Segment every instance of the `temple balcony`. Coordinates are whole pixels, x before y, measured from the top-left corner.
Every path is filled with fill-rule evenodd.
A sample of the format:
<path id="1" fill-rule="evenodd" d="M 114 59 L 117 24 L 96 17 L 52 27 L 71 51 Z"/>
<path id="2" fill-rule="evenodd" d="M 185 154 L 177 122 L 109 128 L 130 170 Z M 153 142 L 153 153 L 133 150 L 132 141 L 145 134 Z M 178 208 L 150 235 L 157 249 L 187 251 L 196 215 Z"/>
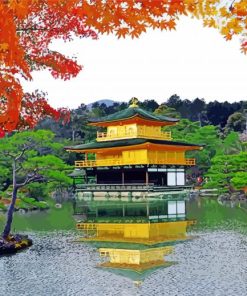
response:
<path id="1" fill-rule="evenodd" d="M 136 130 L 118 131 L 117 133 L 101 132 L 97 132 L 97 139 L 96 139 L 98 142 L 116 140 L 134 138 L 146 138 L 150 139 L 167 140 L 172 140 L 171 133 L 172 132 L 163 132 L 160 130 L 153 132 L 155 131 L 149 130 L 145 130 L 138 128 Z"/>
<path id="2" fill-rule="evenodd" d="M 196 162 L 194 158 L 174 159 L 175 158 L 170 159 L 168 158 L 164 159 L 152 160 L 148 161 L 132 160 L 125 161 L 121 158 L 115 158 L 113 159 L 107 159 L 93 160 L 89 160 L 75 161 L 75 167 L 78 168 L 95 167 L 114 166 L 135 165 L 147 165 L 151 164 L 158 165 L 183 165 L 194 166 Z"/>

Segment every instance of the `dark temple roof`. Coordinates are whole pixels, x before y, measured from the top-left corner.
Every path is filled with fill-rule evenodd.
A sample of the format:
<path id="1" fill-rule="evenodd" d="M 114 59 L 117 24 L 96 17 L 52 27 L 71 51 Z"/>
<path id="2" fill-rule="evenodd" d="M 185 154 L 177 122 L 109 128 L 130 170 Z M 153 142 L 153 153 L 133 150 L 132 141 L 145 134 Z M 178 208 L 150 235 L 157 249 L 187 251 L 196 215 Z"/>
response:
<path id="1" fill-rule="evenodd" d="M 131 118 L 135 116 L 138 116 L 144 119 L 161 122 L 174 122 L 174 123 L 179 121 L 179 119 L 167 117 L 166 116 L 158 115 L 152 113 L 142 109 L 138 107 L 130 107 L 110 115 L 104 117 L 92 119 L 89 120 L 89 123 L 108 122 L 122 120 Z"/>
<path id="2" fill-rule="evenodd" d="M 177 146 L 191 147 L 195 147 L 195 150 L 200 149 L 201 145 L 172 141 L 160 140 L 148 139 L 138 138 L 134 138 L 132 139 L 116 140 L 112 141 L 92 142 L 80 145 L 73 146 L 69 147 L 65 147 L 66 150 L 72 150 L 70 151 L 77 150 L 100 149 L 108 148 L 112 148 L 126 146 L 140 145 L 141 144 L 148 143 L 164 145 Z"/>

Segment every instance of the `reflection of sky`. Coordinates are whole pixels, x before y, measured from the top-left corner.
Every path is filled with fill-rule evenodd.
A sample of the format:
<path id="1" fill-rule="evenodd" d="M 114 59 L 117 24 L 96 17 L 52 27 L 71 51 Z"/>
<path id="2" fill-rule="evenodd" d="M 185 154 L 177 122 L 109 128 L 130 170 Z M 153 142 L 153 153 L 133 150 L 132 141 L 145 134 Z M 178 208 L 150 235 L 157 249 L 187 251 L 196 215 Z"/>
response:
<path id="1" fill-rule="evenodd" d="M 100 36 L 98 41 L 87 38 L 64 44 L 62 40 L 54 42 L 52 48 L 70 56 L 76 55 L 80 64 L 84 65 L 84 69 L 78 77 L 65 82 L 60 80 L 55 80 L 46 72 L 33 73 L 34 81 L 30 83 L 25 83 L 25 90 L 33 90 L 38 88 L 48 92 L 51 104 L 55 106 L 63 106 L 76 107 L 82 103 L 88 103 L 100 99 L 110 99 L 128 101 L 131 97 L 136 96 L 141 100 L 148 99 L 154 99 L 161 103 L 174 94 L 178 94 L 183 98 L 193 99 L 197 97 L 204 98 L 208 101 L 212 100 L 227 101 L 242 100 L 246 99 L 247 87 L 246 81 L 247 65 L 247 57 L 240 52 L 240 43 L 238 39 L 226 42 L 217 30 L 210 28 L 203 28 L 202 22 L 194 19 L 182 18 L 178 23 L 177 30 L 171 32 L 149 31 L 138 39 L 120 39 L 110 36 Z"/>

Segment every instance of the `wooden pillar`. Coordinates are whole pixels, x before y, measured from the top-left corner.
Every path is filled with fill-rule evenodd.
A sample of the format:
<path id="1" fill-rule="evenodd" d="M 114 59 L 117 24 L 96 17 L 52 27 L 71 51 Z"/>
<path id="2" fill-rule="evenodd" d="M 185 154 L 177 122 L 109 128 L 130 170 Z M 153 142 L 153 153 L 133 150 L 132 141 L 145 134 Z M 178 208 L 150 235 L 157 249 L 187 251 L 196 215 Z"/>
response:
<path id="1" fill-rule="evenodd" d="M 97 176 L 97 169 L 95 172 L 95 183 L 98 184 L 98 180 L 96 179 L 98 179 Z"/>
<path id="2" fill-rule="evenodd" d="M 88 184 L 88 180 L 87 171 L 85 168 L 85 172 L 84 179 L 85 184 Z M 83 180 L 82 179 L 82 181 L 83 181 Z"/>
<path id="3" fill-rule="evenodd" d="M 149 203 L 147 201 L 146 206 L 146 212 L 148 218 L 149 216 Z"/>
<path id="4" fill-rule="evenodd" d="M 124 172 L 122 169 L 122 184 L 124 184 L 125 183 Z"/>
<path id="5" fill-rule="evenodd" d="M 149 182 L 149 180 L 148 167 L 146 170 L 146 179 L 145 177 L 146 180 L 145 181 L 147 186 Z"/>

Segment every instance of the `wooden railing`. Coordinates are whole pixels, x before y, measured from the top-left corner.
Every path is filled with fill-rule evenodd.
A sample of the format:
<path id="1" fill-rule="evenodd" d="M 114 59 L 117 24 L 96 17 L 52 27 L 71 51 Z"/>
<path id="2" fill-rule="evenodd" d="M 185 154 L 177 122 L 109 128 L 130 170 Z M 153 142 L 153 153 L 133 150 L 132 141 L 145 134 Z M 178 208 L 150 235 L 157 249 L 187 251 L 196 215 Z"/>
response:
<path id="1" fill-rule="evenodd" d="M 137 192 L 143 191 L 147 192 L 148 191 L 154 191 L 154 184 L 152 183 L 144 184 L 146 183 L 126 183 L 124 184 L 77 184 L 76 188 L 76 192 L 85 191 L 101 191 L 99 192 L 108 191 L 106 192 L 117 191 L 123 192 L 125 191 L 129 192 L 130 190 L 135 191 L 139 191 Z"/>
<path id="2" fill-rule="evenodd" d="M 135 138 L 148 138 L 157 139 L 168 140 L 172 140 L 171 133 L 172 132 L 162 132 L 150 133 L 137 130 L 138 131 L 132 132 L 126 132 L 116 133 L 110 134 L 106 132 L 97 132 L 97 141 L 106 141 L 116 139 Z"/>
<path id="3" fill-rule="evenodd" d="M 116 159 L 111 159 L 93 160 L 75 161 L 75 167 L 79 168 L 88 167 L 94 167 L 109 166 L 130 165 L 138 165 L 157 164 L 164 165 L 168 164 L 173 165 L 188 165 L 192 166 L 195 165 L 195 159 L 193 158 L 177 159 L 160 159 L 157 161 L 152 161 L 146 162 L 148 161 L 132 160 L 127 162 L 122 160 L 121 158 L 114 158 Z"/>
<path id="4" fill-rule="evenodd" d="M 187 158 L 186 160 L 185 158 L 186 164 L 187 165 L 192 165 L 192 166 L 196 164 L 196 160 L 193 158 Z"/>
<path id="5" fill-rule="evenodd" d="M 76 192 L 85 191 L 109 191 L 107 192 L 114 191 L 118 191 L 122 192 L 125 191 L 129 192 L 130 190 L 133 191 L 139 191 L 137 192 L 143 191 L 147 192 L 148 191 L 152 191 L 156 192 L 162 190 L 163 197 L 168 194 L 172 192 L 174 200 L 177 199 L 181 199 L 181 193 L 177 194 L 177 192 L 186 192 L 186 197 L 188 192 L 192 190 L 192 189 L 191 185 L 184 185 L 168 186 L 164 186 L 154 185 L 154 183 L 127 183 L 123 184 L 77 184 L 76 187 Z"/>

